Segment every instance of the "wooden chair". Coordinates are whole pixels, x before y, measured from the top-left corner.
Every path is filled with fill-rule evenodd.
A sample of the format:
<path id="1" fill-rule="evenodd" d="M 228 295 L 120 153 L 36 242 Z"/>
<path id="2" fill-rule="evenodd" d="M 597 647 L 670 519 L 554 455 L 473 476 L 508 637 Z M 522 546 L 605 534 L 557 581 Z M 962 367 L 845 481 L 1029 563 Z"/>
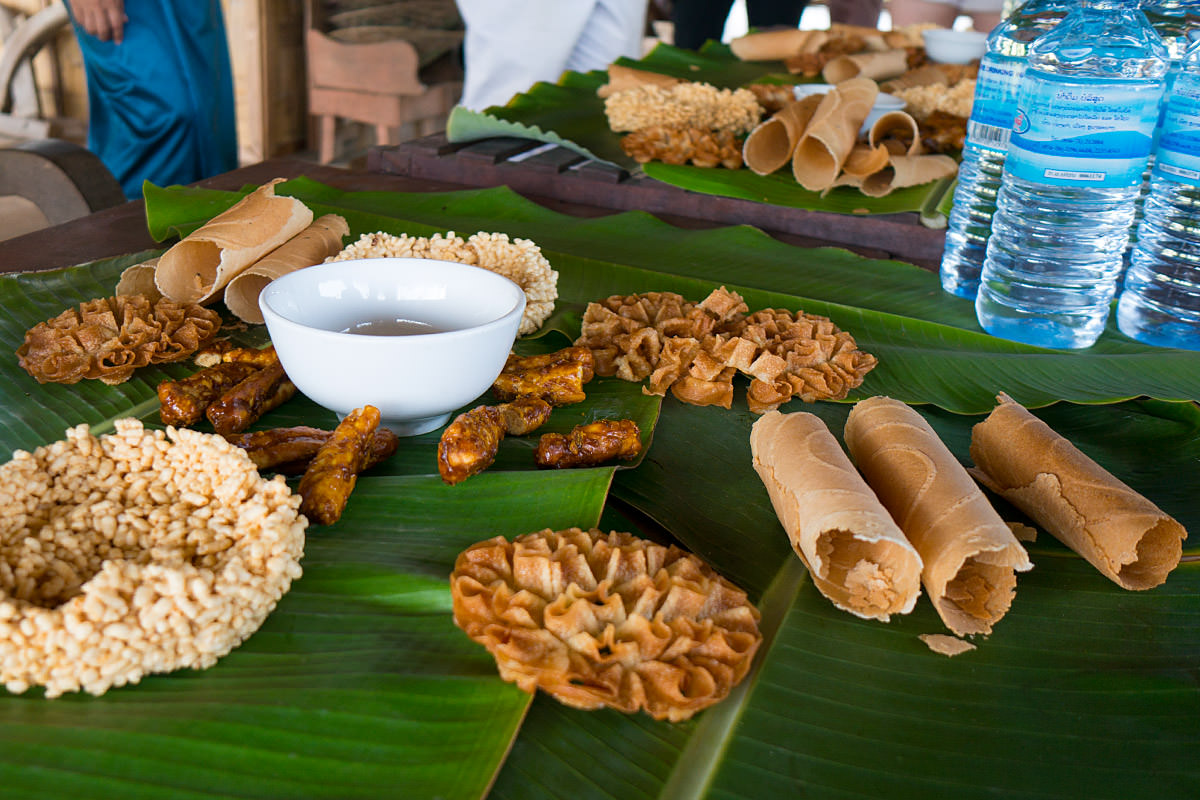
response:
<path id="1" fill-rule="evenodd" d="M 0 149 L 0 240 L 68 221 L 123 203 L 126 199 L 120 186 L 111 173 L 93 153 L 68 141 L 47 139 Z"/>
<path id="2" fill-rule="evenodd" d="M 399 128 L 411 122 L 419 135 L 426 132 L 425 127 L 443 125 L 446 116 L 459 99 L 462 86 L 460 81 L 445 81 L 427 85 L 420 80 L 418 52 L 411 43 L 398 39 L 360 43 L 347 43 L 334 40 L 323 31 L 322 0 L 307 0 L 305 10 L 309 113 L 319 121 L 317 129 L 318 156 L 320 163 L 328 163 L 334 159 L 337 117 L 374 125 L 377 145 L 399 144 Z"/>
<path id="3" fill-rule="evenodd" d="M 34 140 L 57 137 L 81 138 L 85 131 L 79 122 L 55 117 L 42 108 L 34 80 L 31 59 L 40 50 L 54 41 L 61 31 L 69 25 L 68 12 L 61 3 L 47 6 L 27 17 L 23 17 L 0 5 L 0 136 L 21 140 Z"/>

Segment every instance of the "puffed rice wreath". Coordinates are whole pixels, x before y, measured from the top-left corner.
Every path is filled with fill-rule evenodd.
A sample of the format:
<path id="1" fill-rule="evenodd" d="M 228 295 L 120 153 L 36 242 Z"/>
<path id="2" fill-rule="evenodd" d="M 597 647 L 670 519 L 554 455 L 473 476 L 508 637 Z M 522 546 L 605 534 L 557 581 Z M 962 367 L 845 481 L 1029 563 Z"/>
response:
<path id="1" fill-rule="evenodd" d="M 19 450 L 0 469 L 0 681 L 9 692 L 20 693 L 35 685 L 44 686 L 47 699 L 79 689 L 98 696 L 112 687 L 137 682 L 145 675 L 185 668 L 206 669 L 254 633 L 300 574 L 307 520 L 297 512 L 300 500 L 280 477 L 263 480 L 246 454 L 218 436 L 185 429 L 146 431 L 137 419 L 116 420 L 114 433 L 96 438 L 85 424 L 68 430 L 65 439 L 29 452 Z"/>
<path id="2" fill-rule="evenodd" d="M 623 533 L 573 528 L 559 531 L 545 530 L 520 536 L 511 542 L 500 536 L 476 544 L 459 554 L 451 578 L 454 622 L 495 657 L 501 677 L 530 693 L 539 687 L 566 705 L 587 710 L 608 706 L 630 714 L 642 708 L 654 718 L 681 721 L 722 699 L 746 676 L 762 638 L 758 626 L 760 615 L 743 592 L 693 555 Z"/>
<path id="3" fill-rule="evenodd" d="M 414 237 L 377 232 L 365 234 L 334 255 L 327 258 L 326 262 L 365 258 L 390 257 L 408 257 L 452 261 L 480 267 L 507 277 L 524 290 L 528 301 L 517 333 L 523 336 L 537 331 L 553 312 L 557 295 L 558 273 L 553 269 L 537 245 L 531 241 L 519 238 L 510 239 L 507 234 L 479 232 L 465 240 L 450 231 L 443 235 L 438 233 L 431 237 Z"/>

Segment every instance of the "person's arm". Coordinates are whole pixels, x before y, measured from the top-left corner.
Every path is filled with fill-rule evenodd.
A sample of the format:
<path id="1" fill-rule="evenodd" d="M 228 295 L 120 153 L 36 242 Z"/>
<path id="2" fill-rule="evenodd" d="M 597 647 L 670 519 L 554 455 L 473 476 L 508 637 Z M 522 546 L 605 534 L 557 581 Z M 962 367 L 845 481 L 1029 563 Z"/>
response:
<path id="1" fill-rule="evenodd" d="M 110 40 L 118 44 L 122 42 L 125 23 L 127 19 L 124 9 L 124 0 L 71 0 L 70 7 L 77 23 L 89 34 L 103 41 Z"/>

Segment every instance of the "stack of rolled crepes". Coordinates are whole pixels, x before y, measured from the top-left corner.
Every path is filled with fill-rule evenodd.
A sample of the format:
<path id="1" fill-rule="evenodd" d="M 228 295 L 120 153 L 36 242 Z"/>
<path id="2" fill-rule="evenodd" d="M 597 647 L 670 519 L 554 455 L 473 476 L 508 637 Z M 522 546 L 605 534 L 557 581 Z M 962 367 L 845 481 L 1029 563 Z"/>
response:
<path id="1" fill-rule="evenodd" d="M 207 304 L 223 298 L 231 312 L 247 323 L 262 323 L 263 319 L 256 300 L 269 281 L 295 270 L 321 263 L 325 258 L 338 252 L 349 229 L 344 217 L 332 214 L 314 220 L 313 212 L 298 199 L 274 194 L 278 179 L 265 184 L 167 250 L 159 259 L 130 267 L 121 275 L 116 294 L 150 294 L 181 302 Z"/>
<path id="2" fill-rule="evenodd" d="M 869 196 L 883 196 L 898 188 L 924 183 L 955 174 L 958 165 L 950 156 L 922 154 L 916 122 L 905 112 L 890 112 L 871 126 L 867 142 L 859 142 L 859 133 L 879 94 L 878 83 L 867 77 L 854 77 L 838 83 L 826 94 L 810 95 L 787 105 L 752 130 L 743 144 L 743 160 L 749 168 L 761 175 L 771 174 L 790 163 L 794 178 L 805 189 L 822 192 L 841 185 L 854 185 Z"/>
<path id="3" fill-rule="evenodd" d="M 838 607 L 863 617 L 887 620 L 889 614 L 910 612 L 919 592 L 918 575 L 944 624 L 958 636 L 989 633 L 1012 605 L 1017 572 L 1032 568 L 1028 555 L 974 481 L 923 418 L 906 404 L 882 396 L 858 402 L 848 416 L 844 433 L 846 445 L 866 480 L 865 484 L 820 418 L 810 414 L 770 412 L 757 420 L 750 435 L 753 464 L 768 490 L 775 511 L 816 586 Z M 971 453 L 980 482 L 1009 500 L 1120 585 L 1130 590 L 1158 586 L 1179 562 L 1186 530 L 1176 521 L 1093 462 L 1022 407 L 1001 394 L 999 407 L 973 430 Z"/>

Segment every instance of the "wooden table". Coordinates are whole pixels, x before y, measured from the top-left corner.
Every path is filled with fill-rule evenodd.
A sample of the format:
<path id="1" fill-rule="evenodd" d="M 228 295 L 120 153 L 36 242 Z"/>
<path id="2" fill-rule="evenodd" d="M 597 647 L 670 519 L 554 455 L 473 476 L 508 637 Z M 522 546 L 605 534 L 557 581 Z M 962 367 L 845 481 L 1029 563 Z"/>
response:
<path id="1" fill-rule="evenodd" d="M 151 238 L 146 228 L 144 203 L 139 199 L 76 220 L 6 241 L 0 261 L 0 272 L 42 271 L 161 246 Z M 402 174 L 379 165 L 394 162 L 393 148 L 376 148 L 371 155 L 375 170 L 357 171 L 324 166 L 293 158 L 277 158 L 226 173 L 198 183 L 202 188 L 237 189 L 249 184 L 258 185 L 276 177 L 292 178 L 303 175 L 347 191 L 392 191 L 415 192 L 448 191 L 490 185 L 485 168 L 477 174 L 460 170 L 441 178 Z M 820 226 L 803 231 L 765 227 L 766 231 L 782 241 L 803 247 L 840 246 L 871 258 L 897 257 L 886 245 L 897 223 L 860 218 L 857 223 L 877 222 L 880 232 L 877 244 L 845 244 L 843 236 Z M 621 211 L 611 203 L 588 203 L 581 197 L 557 196 L 548 185 L 511 188 L 549 208 L 581 217 L 603 216 Z M 703 206 L 693 202 L 680 204 L 674 214 L 666 208 L 652 209 L 659 218 L 683 228 L 708 228 L 751 220 L 718 219 L 706 214 Z M 936 265 L 923 258 L 906 258 L 913 264 L 936 270 Z M 665 186 L 673 192 L 693 195 Z M 538 193 L 539 187 L 551 193 Z"/>

